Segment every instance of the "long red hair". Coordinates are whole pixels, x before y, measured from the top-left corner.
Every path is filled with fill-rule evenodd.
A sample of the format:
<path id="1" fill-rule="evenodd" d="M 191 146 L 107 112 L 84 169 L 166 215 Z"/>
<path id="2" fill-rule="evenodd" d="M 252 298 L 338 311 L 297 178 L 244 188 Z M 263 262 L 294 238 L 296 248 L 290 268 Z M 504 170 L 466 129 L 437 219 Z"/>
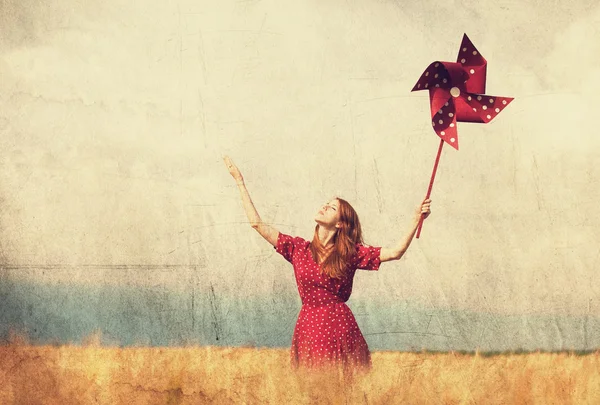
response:
<path id="1" fill-rule="evenodd" d="M 348 264 L 356 252 L 356 243 L 363 243 L 361 226 L 359 218 L 355 210 L 347 201 L 337 197 L 335 198 L 339 203 L 339 218 L 340 226 L 333 238 L 333 247 L 329 253 L 321 243 L 318 237 L 319 224 L 316 225 L 314 233 L 313 239 L 309 246 L 313 259 L 321 265 L 321 271 L 330 277 L 340 279 L 346 274 Z"/>

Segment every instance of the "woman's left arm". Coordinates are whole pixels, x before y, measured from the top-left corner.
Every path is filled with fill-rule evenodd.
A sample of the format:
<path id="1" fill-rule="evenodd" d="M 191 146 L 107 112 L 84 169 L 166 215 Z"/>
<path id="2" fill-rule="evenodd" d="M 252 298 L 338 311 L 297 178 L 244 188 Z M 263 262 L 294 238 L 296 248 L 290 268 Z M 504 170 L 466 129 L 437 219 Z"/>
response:
<path id="1" fill-rule="evenodd" d="M 424 220 L 426 218 L 431 214 L 430 207 L 431 199 L 425 199 L 417 209 L 413 220 L 409 230 L 405 237 L 400 240 L 397 245 L 391 248 L 382 248 L 380 254 L 380 261 L 383 262 L 393 260 L 399 260 L 407 250 L 411 243 L 418 228 L 421 217 L 422 215 Z"/>

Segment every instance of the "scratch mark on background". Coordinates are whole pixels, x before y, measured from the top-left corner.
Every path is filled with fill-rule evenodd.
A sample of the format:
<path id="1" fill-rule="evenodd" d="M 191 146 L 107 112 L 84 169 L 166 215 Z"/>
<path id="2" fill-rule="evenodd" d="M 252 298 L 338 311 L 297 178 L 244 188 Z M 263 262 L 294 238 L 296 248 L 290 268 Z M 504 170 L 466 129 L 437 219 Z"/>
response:
<path id="1" fill-rule="evenodd" d="M 204 49 L 204 40 L 201 28 L 198 32 L 199 38 L 198 53 L 203 75 L 203 80 L 205 85 L 207 82 L 207 78 L 206 59 Z"/>
<path id="2" fill-rule="evenodd" d="M 205 149 L 208 148 L 207 142 L 206 125 L 206 120 L 204 110 L 204 103 L 200 88 L 198 88 L 197 93 L 198 93 L 199 107 L 199 113 L 201 124 L 201 131 L 204 147 Z"/>
<path id="3" fill-rule="evenodd" d="M 242 224 L 250 226 L 250 222 L 248 221 L 233 221 L 235 222 L 214 223 L 215 224 L 203 225 L 194 227 L 195 229 L 206 228 L 221 226 L 232 225 L 237 225 Z M 274 225 L 278 226 L 287 227 L 294 229 L 299 228 L 296 226 L 283 223 L 270 223 L 270 225 Z M 192 244 L 198 243 L 201 241 L 199 240 L 192 242 Z"/>
<path id="4" fill-rule="evenodd" d="M 458 317 L 450 312 L 450 316 L 457 326 L 457 329 L 463 341 L 469 345 L 472 343 L 467 337 L 460 325 Z M 435 308 L 434 301 L 428 289 L 424 289 L 424 294 L 429 304 L 433 308 Z M 444 326 L 440 320 L 440 318 L 436 316 L 435 318 L 440 329 L 444 334 L 440 336 L 448 336 Z M 431 260 L 425 255 L 425 251 L 421 249 L 420 252 L 423 256 L 424 260 L 427 264 L 431 265 Z M 421 274 L 428 274 L 427 269 L 419 265 L 418 267 L 420 271 L 418 272 Z M 445 301 L 448 301 L 444 293 L 443 289 L 438 290 L 441 292 Z M 429 284 L 424 281 L 422 281 L 422 285 Z"/>
<path id="5" fill-rule="evenodd" d="M 211 282 L 210 287 L 210 299 L 211 309 L 212 325 L 214 329 L 215 333 L 215 337 L 218 342 L 222 336 L 221 328 L 218 317 L 218 308 L 216 300 L 217 300 L 213 284 Z"/>
<path id="6" fill-rule="evenodd" d="M 374 175 L 375 180 L 375 184 L 377 201 L 379 213 L 383 213 L 383 203 L 381 195 L 380 178 L 380 174 L 378 168 L 376 159 L 374 157 L 373 161 L 375 176 Z"/>
<path id="7" fill-rule="evenodd" d="M 393 95 L 389 96 L 385 96 L 373 98 L 358 100 L 357 103 L 362 103 L 375 101 L 388 99 L 409 98 L 418 98 L 421 96 L 409 95 Z"/>
<path id="8" fill-rule="evenodd" d="M 584 345 L 584 349 L 587 350 L 589 349 L 588 342 L 589 319 L 590 318 L 591 306 L 592 299 L 589 299 L 588 302 L 587 312 L 585 317 L 583 320 L 582 330 L 583 334 Z"/>
<path id="9" fill-rule="evenodd" d="M 220 33 L 227 32 L 231 32 L 252 33 L 269 34 L 283 36 L 284 34 L 277 32 L 262 30 L 239 29 L 220 29 L 213 32 L 216 32 Z"/>
<path id="10" fill-rule="evenodd" d="M 267 17 L 267 13 L 265 13 L 262 20 L 261 25 L 259 29 L 254 37 L 251 42 L 252 47 L 255 47 L 257 42 L 261 35 L 264 31 L 264 28 Z"/>
<path id="11" fill-rule="evenodd" d="M 431 321 L 433 317 L 434 316 L 430 314 L 429 317 L 428 322 L 426 327 L 425 332 L 428 332 L 431 322 Z"/>
<path id="12" fill-rule="evenodd" d="M 179 3 L 177 6 L 178 20 L 179 42 L 179 75 L 180 83 L 179 92 L 180 90 L 179 99 L 179 118 L 180 136 L 184 135 L 183 134 L 183 99 L 182 95 L 183 87 L 182 81 L 183 73 L 183 37 L 181 17 L 181 11 Z"/>
<path id="13" fill-rule="evenodd" d="M 516 193 L 517 189 L 517 154 L 515 138 L 513 130 L 511 126 L 511 139 L 513 162 L 513 176 L 512 181 L 513 189 Z"/>
<path id="14" fill-rule="evenodd" d="M 353 151 L 354 171 L 354 199 L 357 200 L 357 163 L 356 150 L 356 146 L 355 127 L 353 110 L 351 102 L 348 99 L 345 104 L 349 106 L 350 114 L 350 123 L 352 138 Z"/>
<path id="15" fill-rule="evenodd" d="M 538 210 L 541 210 L 543 205 L 542 197 L 539 185 L 539 176 L 538 172 L 539 170 L 536 159 L 534 154 L 534 156 L 532 156 L 533 162 L 533 168 L 534 186 L 536 193 L 537 200 L 538 206 Z"/>
<path id="16" fill-rule="evenodd" d="M 365 333 L 364 336 L 378 335 L 395 334 L 410 334 L 414 335 L 431 336 L 435 336 L 449 338 L 454 339 L 458 337 L 454 336 L 442 334 L 439 334 L 427 332 L 403 331 L 387 331 L 385 332 L 381 332 Z"/>
<path id="17" fill-rule="evenodd" d="M 192 296 L 191 306 L 192 324 L 192 333 L 195 333 L 195 309 L 196 293 L 196 289 L 198 282 L 198 273 L 197 268 L 198 267 L 194 266 L 193 271 Z"/>

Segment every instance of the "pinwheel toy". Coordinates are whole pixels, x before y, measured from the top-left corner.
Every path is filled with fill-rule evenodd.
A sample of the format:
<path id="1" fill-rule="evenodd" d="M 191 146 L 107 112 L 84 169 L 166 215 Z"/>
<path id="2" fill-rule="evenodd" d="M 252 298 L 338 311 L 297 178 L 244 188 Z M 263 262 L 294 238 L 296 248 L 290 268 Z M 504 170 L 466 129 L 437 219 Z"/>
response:
<path id="1" fill-rule="evenodd" d="M 430 196 L 442 149 L 444 142 L 458 150 L 458 141 L 457 122 L 464 122 L 487 123 L 494 119 L 514 98 L 484 95 L 485 89 L 487 61 L 478 51 L 466 35 L 464 34 L 456 62 L 448 62 L 436 61 L 430 64 L 411 91 L 428 90 L 429 92 L 432 126 L 437 135 L 441 138 L 426 198 Z M 423 222 L 423 217 L 421 217 L 416 238 L 419 238 Z"/>

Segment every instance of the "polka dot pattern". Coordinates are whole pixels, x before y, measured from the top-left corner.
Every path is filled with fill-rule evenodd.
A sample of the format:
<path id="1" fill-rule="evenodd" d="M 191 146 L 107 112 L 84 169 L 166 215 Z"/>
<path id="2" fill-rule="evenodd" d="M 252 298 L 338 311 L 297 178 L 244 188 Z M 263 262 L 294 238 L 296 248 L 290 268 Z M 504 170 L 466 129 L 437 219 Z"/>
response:
<path id="1" fill-rule="evenodd" d="M 457 60 L 462 64 L 466 66 L 479 66 L 485 63 L 485 59 L 481 56 L 473 44 L 466 35 L 463 38 L 463 39 Z M 473 75 L 474 71 L 471 72 Z"/>
<path id="2" fill-rule="evenodd" d="M 513 99 L 509 97 L 500 97 L 485 95 L 487 62 L 465 34 L 457 55 L 456 62 L 443 62 L 437 61 L 430 64 L 415 85 L 412 91 L 419 90 L 428 90 L 431 109 L 431 122 L 433 130 L 447 143 L 458 150 L 457 121 L 486 123 L 494 119 Z"/>
<path id="3" fill-rule="evenodd" d="M 458 149 L 456 122 L 456 114 L 454 101 L 450 100 L 443 103 L 433 115 L 432 120 L 432 124 L 435 132 L 446 142 Z"/>
<path id="4" fill-rule="evenodd" d="M 473 95 L 473 98 L 469 97 L 467 100 L 468 105 L 472 106 L 473 111 L 478 113 L 479 122 L 483 122 L 486 123 L 494 119 L 512 100 L 512 98 L 500 97 L 493 97 L 482 95 Z"/>
<path id="5" fill-rule="evenodd" d="M 366 369 L 371 368 L 371 358 L 368 346 L 349 307 L 345 303 L 351 295 L 354 275 L 357 269 L 378 270 L 381 263 L 380 258 L 381 247 L 374 247 L 356 244 L 356 253 L 349 265 L 346 275 L 341 279 L 333 279 L 321 273 L 320 267 L 313 259 L 309 247 L 309 242 L 301 238 L 279 233 L 275 250 L 293 265 L 296 281 L 302 304 L 293 335 L 290 355 L 291 363 L 294 368 L 318 368 L 332 366 L 340 366 L 345 370 Z"/>
<path id="6" fill-rule="evenodd" d="M 437 62 L 431 64 L 421 76 L 414 89 L 445 88 L 451 81 L 450 75 L 447 69 L 442 63 Z"/>

